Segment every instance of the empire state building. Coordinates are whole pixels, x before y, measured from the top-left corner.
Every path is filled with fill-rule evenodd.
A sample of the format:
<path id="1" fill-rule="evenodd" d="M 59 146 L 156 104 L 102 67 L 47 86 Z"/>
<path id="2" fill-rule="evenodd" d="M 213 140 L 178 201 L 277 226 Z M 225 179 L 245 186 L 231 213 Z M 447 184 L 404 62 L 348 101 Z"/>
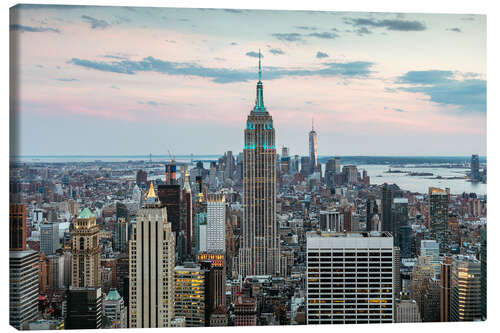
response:
<path id="1" fill-rule="evenodd" d="M 278 228 L 276 220 L 276 164 L 275 131 L 272 118 L 264 106 L 261 62 L 259 50 L 259 79 L 257 87 L 255 106 L 248 116 L 244 133 L 243 168 L 243 201 L 244 213 L 242 223 L 241 245 L 239 252 L 239 273 L 244 278 L 248 275 L 280 275 L 280 248 Z"/>

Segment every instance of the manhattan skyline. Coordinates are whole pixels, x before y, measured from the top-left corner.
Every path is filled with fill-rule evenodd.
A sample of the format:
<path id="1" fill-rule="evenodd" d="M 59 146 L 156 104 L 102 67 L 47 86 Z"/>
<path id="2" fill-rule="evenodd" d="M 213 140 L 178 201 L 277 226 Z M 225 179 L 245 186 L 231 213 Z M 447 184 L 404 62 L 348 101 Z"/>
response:
<path id="1" fill-rule="evenodd" d="M 214 154 L 225 150 L 241 151 L 243 147 L 242 125 L 253 104 L 252 90 L 257 78 L 257 56 L 260 47 L 263 55 L 263 79 L 266 83 L 266 105 L 271 109 L 277 131 L 276 147 L 290 146 L 290 154 L 308 155 L 307 137 L 312 117 L 318 134 L 318 155 L 455 155 L 486 154 L 486 97 L 485 16 L 477 15 L 225 10 L 164 8 L 103 7 L 23 5 L 11 9 L 11 36 L 18 44 L 17 88 L 12 91 L 13 110 L 18 112 L 19 155 L 145 155 L 165 155 L 169 149 L 174 154 Z"/>

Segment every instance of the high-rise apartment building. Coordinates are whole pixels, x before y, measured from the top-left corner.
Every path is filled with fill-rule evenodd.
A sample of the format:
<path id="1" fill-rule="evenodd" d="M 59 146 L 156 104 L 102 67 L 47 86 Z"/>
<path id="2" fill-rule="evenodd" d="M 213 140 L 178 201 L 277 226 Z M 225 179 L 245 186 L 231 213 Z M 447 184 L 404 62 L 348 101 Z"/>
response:
<path id="1" fill-rule="evenodd" d="M 440 265 L 440 322 L 450 322 L 450 313 L 451 291 L 451 276 L 452 258 L 447 256 L 448 257 L 444 257 L 442 262 Z"/>
<path id="2" fill-rule="evenodd" d="M 27 228 L 26 221 L 26 209 L 24 204 L 11 204 L 9 208 L 9 249 L 15 251 L 24 251 L 27 249 L 26 246 Z"/>
<path id="3" fill-rule="evenodd" d="M 142 188 L 146 186 L 147 182 L 147 172 L 146 172 L 142 170 L 138 170 L 136 176 L 136 185 L 140 188 Z"/>
<path id="4" fill-rule="evenodd" d="M 87 208 L 84 208 L 73 224 L 72 241 L 72 288 L 79 288 L 100 287 L 101 276 L 99 234 L 99 228 L 97 224 L 95 215 Z"/>
<path id="5" fill-rule="evenodd" d="M 199 263 L 209 271 L 206 286 L 209 293 L 205 300 L 207 308 L 212 314 L 215 310 L 225 307 L 226 268 L 226 262 L 225 255 L 220 253 L 200 253 L 197 257 Z"/>
<path id="6" fill-rule="evenodd" d="M 310 174 L 314 173 L 314 172 L 318 171 L 318 167 L 317 142 L 317 134 L 315 130 L 314 132 L 314 123 L 312 123 L 312 127 L 310 132 L 309 133 L 309 148 L 310 168 Z"/>
<path id="7" fill-rule="evenodd" d="M 110 322 L 110 328 L 127 328 L 127 310 L 124 304 L 124 301 L 116 289 L 111 289 L 104 299 L 102 307 L 104 316 L 106 316 Z"/>
<path id="8" fill-rule="evenodd" d="M 67 293 L 66 301 L 67 303 L 67 308 L 65 322 L 65 329 L 98 329 L 102 328 L 102 305 L 103 297 L 101 287 L 93 288 L 78 288 L 70 287 Z"/>
<path id="9" fill-rule="evenodd" d="M 175 254 L 175 239 L 169 222 L 167 218 L 167 209 L 159 202 L 151 183 L 144 205 L 137 213 L 136 222 L 132 224 L 129 246 L 129 305 L 130 309 L 129 328 L 146 328 L 169 327 L 174 316 L 174 276 Z"/>
<path id="10" fill-rule="evenodd" d="M 487 316 L 487 229 L 485 225 L 481 230 L 480 239 L 480 251 L 481 273 L 481 316 L 482 320 L 486 320 Z"/>
<path id="11" fill-rule="evenodd" d="M 393 194 L 392 190 L 387 183 L 384 183 L 382 187 L 382 231 L 390 232 L 394 234 L 396 230 L 395 230 L 393 222 L 393 214 L 392 210 L 393 198 Z"/>
<path id="12" fill-rule="evenodd" d="M 471 174 L 470 179 L 475 182 L 479 181 L 480 180 L 479 163 L 479 156 L 475 154 L 474 153 L 471 157 L 471 164 L 470 162 L 471 170 Z"/>
<path id="13" fill-rule="evenodd" d="M 124 217 L 118 217 L 117 221 L 114 223 L 113 230 L 113 248 L 115 251 L 124 252 L 127 250 L 128 236 L 128 231 L 129 225 L 126 218 Z"/>
<path id="14" fill-rule="evenodd" d="M 48 276 L 48 287 L 53 290 L 62 289 L 64 286 L 64 272 L 65 268 L 64 263 L 64 256 L 57 254 L 47 256 L 48 264 L 47 274 Z"/>
<path id="15" fill-rule="evenodd" d="M 259 80 L 257 84 L 257 90 L 255 106 L 248 116 L 246 128 L 244 132 L 244 157 L 243 180 L 243 218 L 241 232 L 241 243 L 239 252 L 240 274 L 243 278 L 249 275 L 280 275 L 280 246 L 278 228 L 276 217 L 276 162 L 275 131 L 272 118 L 264 106 L 263 93 L 263 85 L 261 79 L 261 69 L 259 56 Z"/>
<path id="16" fill-rule="evenodd" d="M 209 193 L 206 198 L 207 220 L 207 251 L 211 253 L 225 253 L 226 233 L 225 227 L 226 223 L 226 202 L 224 194 L 218 193 Z"/>
<path id="17" fill-rule="evenodd" d="M 172 184 L 168 184 L 166 185 L 158 185 L 158 198 L 162 205 L 166 206 L 169 221 L 167 221 L 171 224 L 171 228 L 174 233 L 177 238 L 177 233 L 181 230 L 180 221 L 180 202 L 181 196 L 180 185 Z M 169 176 L 167 173 L 167 177 L 171 176 L 171 173 Z"/>
<path id="18" fill-rule="evenodd" d="M 59 237 L 59 223 L 44 223 L 40 225 L 40 252 L 44 252 L 46 256 L 52 255 L 58 250 L 60 246 Z"/>
<path id="19" fill-rule="evenodd" d="M 408 297 L 404 297 L 395 301 L 395 323 L 416 323 L 422 321 L 420 315 L 418 306 L 415 300 L 413 300 Z"/>
<path id="20" fill-rule="evenodd" d="M 20 330 L 24 324 L 30 321 L 36 320 L 38 315 L 39 275 L 39 253 L 32 250 L 22 250 L 18 251 L 9 251 L 9 324 L 19 330 Z"/>
<path id="21" fill-rule="evenodd" d="M 430 257 L 430 262 L 433 267 L 435 272 L 435 276 L 438 276 L 440 272 L 441 266 L 440 268 L 439 246 L 439 244 L 434 240 L 421 240 L 420 251 L 420 256 L 426 256 Z"/>
<path id="22" fill-rule="evenodd" d="M 185 265 L 175 267 L 175 317 L 185 317 L 186 327 L 202 327 L 208 324 L 207 310 L 206 299 L 205 301 L 206 295 L 209 291 L 206 285 L 206 270 L 192 263 L 185 263 Z"/>
<path id="23" fill-rule="evenodd" d="M 395 246 L 400 247 L 402 256 L 404 251 L 406 256 L 408 250 L 408 256 L 409 254 L 410 248 L 402 248 L 410 244 L 403 244 L 402 239 L 407 235 L 403 235 L 404 229 L 403 227 L 408 225 L 408 198 L 394 198 L 393 201 L 392 217 L 392 221 L 394 226 L 394 238 Z"/>
<path id="24" fill-rule="evenodd" d="M 307 324 L 337 324 L 360 323 L 393 323 L 393 239 L 391 233 L 383 232 L 339 233 L 333 232 L 325 233 L 307 232 L 307 282 L 306 287 L 307 309 Z"/>
<path id="25" fill-rule="evenodd" d="M 423 315 L 423 307 L 424 297 L 428 290 L 430 281 L 434 276 L 435 273 L 434 268 L 431 264 L 430 257 L 426 256 L 419 256 L 417 262 L 414 266 L 412 272 L 410 276 L 410 297 L 416 301 L 419 308 L 419 312 Z"/>
<path id="26" fill-rule="evenodd" d="M 451 277 L 451 294 L 450 317 L 450 321 L 472 321 L 481 320 L 481 269 L 480 262 L 473 258 L 458 255 L 453 258 Z"/>
<path id="27" fill-rule="evenodd" d="M 185 174 L 185 178 L 183 186 L 182 195 L 183 210 L 185 218 L 184 219 L 184 223 L 183 228 L 185 232 L 186 238 L 186 253 L 189 257 L 192 252 L 193 230 L 193 226 L 192 219 L 193 215 L 191 186 L 190 185 L 189 174 L 186 170 Z"/>
<path id="28" fill-rule="evenodd" d="M 438 188 L 430 187 L 428 197 L 428 216 L 431 238 L 435 240 L 439 243 L 440 253 L 446 253 L 448 246 L 447 234 L 448 230 L 448 214 L 449 194 L 444 190 Z"/>

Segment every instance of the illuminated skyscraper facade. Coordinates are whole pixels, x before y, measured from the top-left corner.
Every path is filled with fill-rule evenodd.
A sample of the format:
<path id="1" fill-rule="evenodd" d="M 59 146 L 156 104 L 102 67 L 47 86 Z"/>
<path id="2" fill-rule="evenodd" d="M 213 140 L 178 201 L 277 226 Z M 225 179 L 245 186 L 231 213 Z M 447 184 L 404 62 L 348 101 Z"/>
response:
<path id="1" fill-rule="evenodd" d="M 259 55 L 259 80 L 257 84 L 257 93 L 255 107 L 248 116 L 244 137 L 243 189 L 243 200 L 244 212 L 242 224 L 242 237 L 239 255 L 240 269 L 240 274 L 243 278 L 249 275 L 280 275 L 280 249 L 278 229 L 276 218 L 276 164 L 275 131 L 272 118 L 264 106 L 263 95 L 263 85 L 261 81 L 261 68 Z"/>

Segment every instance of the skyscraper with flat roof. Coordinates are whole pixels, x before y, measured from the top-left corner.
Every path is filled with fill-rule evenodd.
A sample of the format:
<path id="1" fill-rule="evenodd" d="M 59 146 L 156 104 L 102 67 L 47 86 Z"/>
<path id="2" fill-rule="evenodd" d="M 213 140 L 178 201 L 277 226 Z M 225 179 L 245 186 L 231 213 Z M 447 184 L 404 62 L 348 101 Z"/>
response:
<path id="1" fill-rule="evenodd" d="M 386 232 L 350 232 L 307 232 L 307 279 L 306 288 L 307 310 L 307 324 L 393 323 L 393 272 L 394 256 L 393 239 L 391 234 Z"/>
<path id="2" fill-rule="evenodd" d="M 10 204 L 9 225 L 9 246 L 10 250 L 23 251 L 27 249 L 26 246 L 27 226 L 26 223 L 26 209 L 24 204 Z"/>
<path id="3" fill-rule="evenodd" d="M 39 253 L 32 250 L 27 250 L 23 251 L 9 251 L 9 324 L 20 330 L 25 323 L 37 319 L 38 311 L 39 279 Z"/>
<path id="4" fill-rule="evenodd" d="M 261 79 L 261 64 L 259 55 L 259 80 L 257 84 L 257 90 L 255 106 L 248 116 L 244 137 L 243 197 L 243 218 L 241 232 L 241 245 L 239 253 L 240 274 L 243 278 L 249 275 L 280 275 L 280 246 L 278 228 L 276 217 L 276 162 L 275 131 L 272 118 L 264 106 L 263 95 L 263 85 Z"/>
<path id="5" fill-rule="evenodd" d="M 481 282 L 481 271 L 480 262 L 474 258 L 458 255 L 453 258 L 451 277 L 451 296 L 450 317 L 450 321 L 472 321 L 481 320 L 481 294 L 480 290 Z"/>
<path id="6" fill-rule="evenodd" d="M 382 187 L 382 231 L 390 232 L 394 234 L 395 230 L 393 222 L 393 211 L 392 213 L 393 195 L 392 190 L 387 183 L 384 183 Z"/>
<path id="7" fill-rule="evenodd" d="M 207 214 L 207 251 L 211 253 L 225 253 L 225 248 L 226 232 L 225 227 L 226 223 L 226 202 L 224 194 L 220 193 L 208 193 L 206 200 Z"/>
<path id="8" fill-rule="evenodd" d="M 440 273 L 440 266 L 439 247 L 439 243 L 438 243 L 434 240 L 421 240 L 420 252 L 420 256 L 426 256 L 430 257 L 430 262 L 433 267 L 435 272 L 435 276 L 438 276 Z"/>
<path id="9" fill-rule="evenodd" d="M 60 245 L 59 238 L 59 227 L 58 223 L 44 223 L 40 225 L 40 251 L 45 253 L 45 255 L 54 255 L 55 251 L 59 249 Z"/>
<path id="10" fill-rule="evenodd" d="M 474 153 L 471 157 L 471 164 L 470 162 L 471 168 L 471 174 L 470 179 L 475 182 L 479 181 L 480 180 L 479 163 L 479 156 L 475 154 Z"/>
<path id="11" fill-rule="evenodd" d="M 428 218 L 431 238 L 435 240 L 439 243 L 440 253 L 446 253 L 448 246 L 447 234 L 448 230 L 448 214 L 449 194 L 445 190 L 438 188 L 430 187 L 428 197 Z"/>
<path id="12" fill-rule="evenodd" d="M 206 270 L 192 263 L 185 263 L 185 265 L 175 267 L 175 317 L 185 317 L 186 327 L 201 327 L 206 326 L 208 319 L 207 312 L 206 295 L 209 291 L 206 285 Z"/>

